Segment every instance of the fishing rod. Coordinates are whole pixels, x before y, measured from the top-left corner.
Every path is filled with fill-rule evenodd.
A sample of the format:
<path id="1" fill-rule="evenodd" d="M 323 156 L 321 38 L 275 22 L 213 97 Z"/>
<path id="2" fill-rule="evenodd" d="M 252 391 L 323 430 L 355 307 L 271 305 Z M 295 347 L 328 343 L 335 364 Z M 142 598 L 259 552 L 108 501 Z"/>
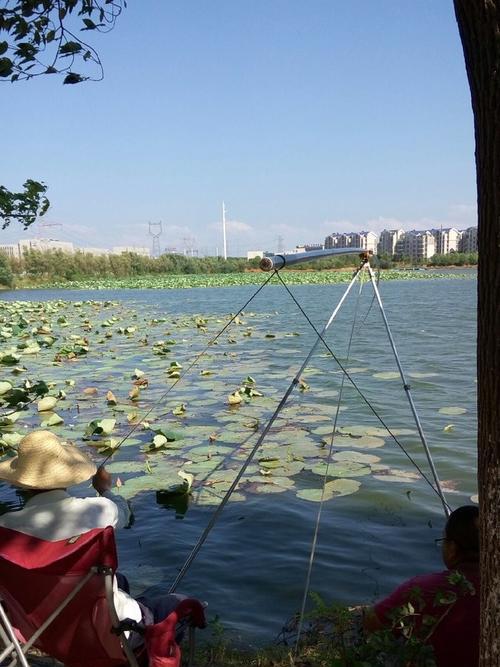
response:
<path id="1" fill-rule="evenodd" d="M 314 260 L 326 258 L 339 255 L 344 255 L 355 254 L 361 257 L 373 255 L 372 251 L 366 251 L 362 248 L 333 248 L 329 249 L 301 252 L 303 253 L 279 254 L 262 258 L 259 265 L 261 269 L 266 272 L 273 270 L 277 271 L 285 267 Z"/>

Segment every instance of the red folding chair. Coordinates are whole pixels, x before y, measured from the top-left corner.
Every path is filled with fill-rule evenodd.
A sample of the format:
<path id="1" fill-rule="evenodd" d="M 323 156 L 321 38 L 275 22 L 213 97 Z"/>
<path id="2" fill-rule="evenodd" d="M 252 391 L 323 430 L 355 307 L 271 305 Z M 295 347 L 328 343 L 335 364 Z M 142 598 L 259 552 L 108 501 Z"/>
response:
<path id="1" fill-rule="evenodd" d="M 179 667 L 181 658 L 180 650 L 175 640 L 175 626 L 183 618 L 188 618 L 191 638 L 195 627 L 205 627 L 203 607 L 198 600 L 185 599 L 163 622 L 147 626 L 126 620 L 119 621 L 113 602 L 113 579 L 118 564 L 113 528 L 96 529 L 66 540 L 49 542 L 0 526 L 0 638 L 6 646 L 0 654 L 0 665 L 27 667 L 26 655 L 32 646 L 70 667 L 137 667 L 148 663 L 152 667 Z M 131 648 L 124 633 L 132 629 L 144 635 L 145 648 L 136 654 Z"/>

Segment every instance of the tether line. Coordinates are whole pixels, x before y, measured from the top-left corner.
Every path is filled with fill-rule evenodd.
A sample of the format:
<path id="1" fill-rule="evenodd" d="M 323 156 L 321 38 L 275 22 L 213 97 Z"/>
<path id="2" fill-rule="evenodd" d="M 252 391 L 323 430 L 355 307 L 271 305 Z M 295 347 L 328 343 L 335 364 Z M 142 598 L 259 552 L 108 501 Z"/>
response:
<path id="1" fill-rule="evenodd" d="M 153 411 L 159 403 L 163 401 L 173 388 L 177 386 L 205 354 L 208 350 L 233 322 L 239 315 L 271 280 L 277 272 L 273 271 L 269 276 L 259 287 L 246 302 L 230 319 L 218 333 L 207 344 L 204 348 L 195 358 L 186 369 L 175 381 L 152 405 L 132 427 L 125 435 L 118 444 L 104 459 L 100 466 L 103 467 L 106 463 L 118 450 L 121 446 L 136 430 L 139 426 Z"/>
<path id="2" fill-rule="evenodd" d="M 445 499 L 443 494 L 439 492 L 421 468 L 405 448 L 388 426 L 375 408 L 364 394 L 335 354 L 323 336 L 324 330 L 320 333 L 316 327 L 295 297 L 278 272 L 278 278 L 283 285 L 318 337 L 318 341 L 321 340 L 341 370 L 364 402 L 400 448 L 408 459 L 418 471 L 433 491 L 440 499 L 446 509 L 444 514 L 448 517 L 448 511 L 451 509 Z"/>
<path id="3" fill-rule="evenodd" d="M 293 659 L 297 658 L 300 640 L 302 632 L 306 606 L 310 588 L 310 583 L 318 539 L 325 494 L 325 489 L 328 477 L 329 467 L 332 459 L 332 455 L 337 423 L 341 405 L 346 376 L 342 374 L 341 382 L 330 443 L 323 483 L 322 492 L 316 519 L 311 548 L 302 602 L 297 629 L 297 635 Z M 360 287 L 356 301 L 351 330 L 345 359 L 349 360 L 352 343 L 354 335 L 363 283 L 363 274 L 361 272 Z"/>

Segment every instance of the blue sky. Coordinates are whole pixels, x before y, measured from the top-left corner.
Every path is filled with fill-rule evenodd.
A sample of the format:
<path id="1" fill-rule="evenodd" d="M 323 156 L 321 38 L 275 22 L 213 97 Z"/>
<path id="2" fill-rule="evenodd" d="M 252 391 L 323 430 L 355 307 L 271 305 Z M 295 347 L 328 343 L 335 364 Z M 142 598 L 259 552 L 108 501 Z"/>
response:
<path id="1" fill-rule="evenodd" d="M 287 249 L 304 242 L 320 242 L 332 231 L 452 225 L 462 228 L 476 223 L 473 126 L 468 85 L 451 0 L 309 0 L 204 0 L 132 0 L 111 34 L 89 36 L 104 62 L 105 80 L 65 87 L 57 77 L 43 77 L 31 82 L 0 85 L 2 132 L 0 182 L 15 190 L 28 176 L 47 182 L 52 206 L 45 220 L 64 224 L 50 232 L 53 237 L 93 246 L 150 245 L 147 222 L 163 221 L 162 247 L 194 246 L 206 254 L 221 252 L 220 208 L 224 198 L 229 216 L 228 253 L 238 255 L 249 249 L 275 249 L 280 235 Z M 3 243 L 34 235 L 15 228 L 2 232 Z"/>

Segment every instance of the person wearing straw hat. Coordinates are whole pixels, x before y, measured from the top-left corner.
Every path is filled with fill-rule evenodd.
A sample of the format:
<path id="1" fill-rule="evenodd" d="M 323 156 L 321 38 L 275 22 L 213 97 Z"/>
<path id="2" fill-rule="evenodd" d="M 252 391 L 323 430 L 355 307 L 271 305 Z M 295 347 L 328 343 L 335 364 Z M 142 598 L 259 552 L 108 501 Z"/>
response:
<path id="1" fill-rule="evenodd" d="M 116 529 L 127 526 L 130 520 L 130 510 L 126 499 L 111 493 L 112 478 L 102 465 L 99 469 L 79 448 L 62 440 L 48 430 L 36 430 L 24 437 L 19 443 L 15 457 L 0 463 L 0 479 L 25 490 L 29 496 L 22 510 L 7 513 L 0 517 L 0 525 L 48 541 L 68 539 L 93 529 L 111 526 Z M 157 598 L 141 597 L 136 600 L 129 595 L 127 579 L 118 572 L 114 582 L 114 603 L 119 619 L 129 619 L 150 624 L 163 620 L 186 596 L 182 594 L 166 594 Z M 67 492 L 67 488 L 84 482 L 90 479 L 99 496 L 81 498 L 72 496 Z M 131 632 L 130 643 L 133 649 L 143 643 L 143 638 Z"/>
<path id="2" fill-rule="evenodd" d="M 36 430 L 25 436 L 19 443 L 16 456 L 0 463 L 0 479 L 26 491 L 28 498 L 22 510 L 7 513 L 0 517 L 0 525 L 48 541 L 64 540 L 96 528 L 112 527 L 123 528 L 130 522 L 130 510 L 125 499 L 111 493 L 111 475 L 102 467 L 98 469 L 88 456 L 75 446 L 63 441 L 50 431 Z M 115 579 L 114 601 L 119 619 L 130 618 L 139 622 L 143 616 L 140 604 L 126 592 L 120 589 Z M 92 479 L 92 485 L 99 495 L 92 497 L 78 498 L 70 495 L 65 489 Z M 128 588 L 125 577 L 119 579 L 123 587 Z"/>

